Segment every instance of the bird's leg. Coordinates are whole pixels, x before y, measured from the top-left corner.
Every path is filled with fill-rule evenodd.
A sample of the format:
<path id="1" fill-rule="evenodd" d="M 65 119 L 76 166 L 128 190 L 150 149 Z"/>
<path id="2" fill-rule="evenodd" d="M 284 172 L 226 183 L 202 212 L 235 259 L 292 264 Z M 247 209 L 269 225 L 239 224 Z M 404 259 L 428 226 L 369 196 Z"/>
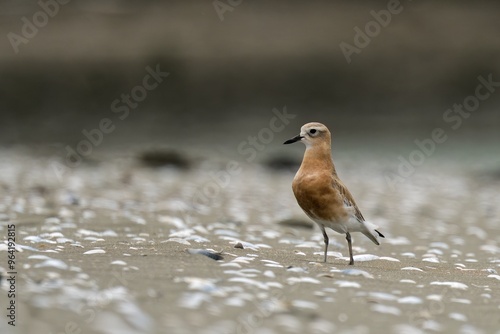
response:
<path id="1" fill-rule="evenodd" d="M 329 238 L 325 230 L 324 226 L 320 226 L 322 233 L 323 233 L 325 246 L 324 253 L 324 261 L 326 264 L 327 260 L 327 251 L 329 243 Z"/>
<path id="2" fill-rule="evenodd" d="M 352 247 L 351 236 L 349 232 L 347 232 L 346 235 L 346 239 L 348 243 L 349 252 L 350 260 L 349 265 L 353 265 L 354 263 L 353 255 L 352 251 Z"/>

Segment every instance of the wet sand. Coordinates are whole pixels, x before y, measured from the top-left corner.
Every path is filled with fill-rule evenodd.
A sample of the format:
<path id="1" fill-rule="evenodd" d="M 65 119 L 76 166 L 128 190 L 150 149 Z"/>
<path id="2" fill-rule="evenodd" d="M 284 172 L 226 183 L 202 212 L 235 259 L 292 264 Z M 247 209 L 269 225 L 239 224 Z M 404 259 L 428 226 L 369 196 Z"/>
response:
<path id="1" fill-rule="evenodd" d="M 361 235 L 353 234 L 355 266 L 347 266 L 345 238 L 331 230 L 328 263 L 322 263 L 323 237 L 297 206 L 290 188 L 293 173 L 269 170 L 259 165 L 238 165 L 241 171 L 226 180 L 221 176 L 226 169 L 226 160 L 202 161 L 189 170 L 143 167 L 134 157 L 109 159 L 82 166 L 66 174 L 59 180 L 52 171 L 53 159 L 7 150 L 2 153 L 1 174 L 0 233 L 5 240 L 8 224 L 15 224 L 17 236 L 16 323 L 17 333 L 129 333 L 418 333 L 497 333 L 500 326 L 500 294 L 499 181 L 470 167 L 435 158 L 392 190 L 385 180 L 386 171 L 394 169 L 389 160 L 363 159 L 361 154 L 352 160 L 338 159 L 336 168 L 356 198 L 366 218 L 379 225 L 386 237 L 378 247 Z M 203 249 L 221 253 L 223 260 L 216 261 L 204 255 L 188 253 L 187 249 Z M 6 245 L 1 244 L 0 251 L 2 272 L 7 272 Z M 3 279 L 1 295 L 2 309 L 6 306 L 8 285 Z M 0 325 L 1 333 L 15 333 L 4 318 Z M 298 221 L 298 227 L 280 223 L 288 219 Z M 224 187 L 213 187 L 216 177 Z M 233 248 L 239 241 L 244 248 Z"/>
<path id="2" fill-rule="evenodd" d="M 0 53 L 2 111 L 0 115 L 0 282 L 0 333 L 258 333 L 500 333 L 500 176 L 498 91 L 478 106 L 455 131 L 444 119 L 446 110 L 476 94 L 479 76 L 498 82 L 500 68 L 496 3 L 428 2 L 403 3 L 404 10 L 349 64 L 338 45 L 355 41 L 355 29 L 373 20 L 372 10 L 382 10 L 388 3 L 324 3 L 313 6 L 300 2 L 244 1 L 221 21 L 211 2 L 106 3 L 88 1 L 62 6 L 58 15 L 16 52 L 5 37 Z M 334 134 L 334 154 L 339 174 L 353 194 L 365 217 L 379 226 L 386 237 L 378 247 L 359 234 L 353 235 L 356 264 L 348 267 L 346 238 L 331 231 L 328 263 L 322 263 L 323 237 L 297 206 L 291 190 L 292 177 L 304 147 L 283 148 L 282 143 L 308 121 L 320 121 L 330 126 Z M 142 84 L 149 67 L 172 73 L 125 119 L 111 107 L 114 100 Z M 426 161 L 396 183 L 387 181 L 400 168 L 399 155 L 407 160 L 416 148 L 414 141 L 427 139 L 435 128 L 444 128 L 450 140 L 440 144 Z M 64 165 L 67 147 L 73 150 L 108 117 L 117 130 L 95 141 L 91 154 L 73 168 Z M 2 6 L 2 31 L 20 33 L 24 17 L 31 19 L 40 9 L 39 3 L 18 1 Z M 263 150 L 249 150 L 249 136 L 258 136 L 276 118 L 275 109 L 295 115 L 283 130 L 273 131 Z M 9 270 L 8 234 L 14 224 L 16 236 L 15 266 Z M 173 148 L 182 155 L 148 156 L 141 153 Z M 16 328 L 8 325 L 7 307 L 14 301 Z M 198 252 L 215 252 L 224 258 L 218 262 Z M 10 285 L 8 271 L 16 269 L 15 282 Z M 160 167 L 168 158 L 176 166 Z"/>

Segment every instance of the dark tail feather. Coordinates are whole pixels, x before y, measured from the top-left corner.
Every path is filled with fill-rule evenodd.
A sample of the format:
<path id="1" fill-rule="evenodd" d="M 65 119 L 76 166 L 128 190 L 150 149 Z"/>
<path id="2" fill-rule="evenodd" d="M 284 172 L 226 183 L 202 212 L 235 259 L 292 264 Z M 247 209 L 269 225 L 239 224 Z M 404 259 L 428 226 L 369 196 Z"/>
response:
<path id="1" fill-rule="evenodd" d="M 374 231 L 377 232 L 380 237 L 385 238 L 385 236 L 377 230 Z"/>

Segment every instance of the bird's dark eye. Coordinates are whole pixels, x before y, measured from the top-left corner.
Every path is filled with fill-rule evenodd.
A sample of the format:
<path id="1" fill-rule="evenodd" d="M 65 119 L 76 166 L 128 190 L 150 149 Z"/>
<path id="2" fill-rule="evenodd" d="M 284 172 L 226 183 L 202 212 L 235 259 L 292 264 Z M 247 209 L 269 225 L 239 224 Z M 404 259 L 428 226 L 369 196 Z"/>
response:
<path id="1" fill-rule="evenodd" d="M 318 131 L 315 129 L 311 129 L 310 132 L 310 134 L 314 134 Z"/>

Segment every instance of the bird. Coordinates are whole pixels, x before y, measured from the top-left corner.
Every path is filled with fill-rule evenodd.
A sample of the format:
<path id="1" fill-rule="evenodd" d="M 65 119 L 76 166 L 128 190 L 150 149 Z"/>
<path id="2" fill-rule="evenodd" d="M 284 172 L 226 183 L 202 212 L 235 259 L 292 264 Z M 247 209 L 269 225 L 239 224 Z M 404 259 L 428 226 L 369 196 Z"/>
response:
<path id="1" fill-rule="evenodd" d="M 324 262 L 327 263 L 327 254 L 329 239 L 325 229 L 327 227 L 341 234 L 345 234 L 348 246 L 350 260 L 349 265 L 354 265 L 354 260 L 352 250 L 351 232 L 360 232 L 377 245 L 379 245 L 378 237 L 386 238 L 383 234 L 377 230 L 377 226 L 365 220 L 352 195 L 348 189 L 338 176 L 331 154 L 331 134 L 329 130 L 323 123 L 313 122 L 301 126 L 300 134 L 284 142 L 284 144 L 290 144 L 301 141 L 306 147 L 302 162 L 292 182 L 292 189 L 298 204 L 309 218 L 315 222 L 320 228 L 324 238 Z"/>

